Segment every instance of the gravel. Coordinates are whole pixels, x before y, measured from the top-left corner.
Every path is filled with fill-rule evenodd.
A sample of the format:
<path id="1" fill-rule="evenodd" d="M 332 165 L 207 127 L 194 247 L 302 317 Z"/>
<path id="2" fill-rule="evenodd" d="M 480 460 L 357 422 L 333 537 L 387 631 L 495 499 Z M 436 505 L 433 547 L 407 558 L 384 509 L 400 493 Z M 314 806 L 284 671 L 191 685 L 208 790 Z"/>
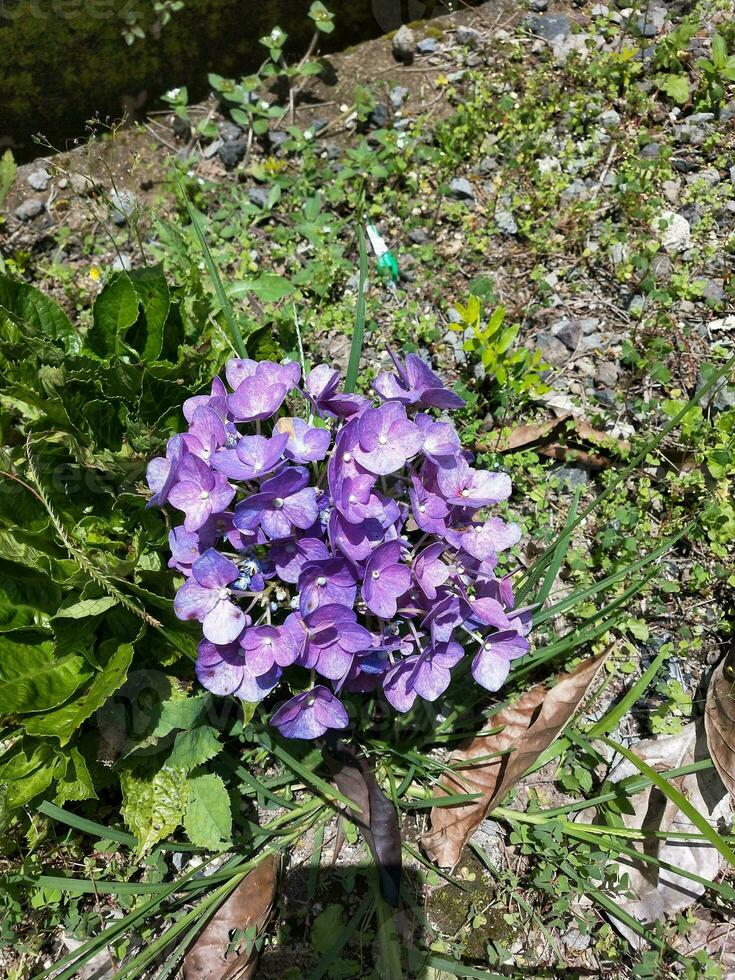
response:
<path id="1" fill-rule="evenodd" d="M 475 197 L 475 193 L 472 185 L 467 178 L 461 177 L 457 177 L 452 179 L 449 185 L 450 195 L 457 200 L 466 201 L 474 201 Z"/>
<path id="2" fill-rule="evenodd" d="M 31 197 L 22 202 L 13 212 L 15 217 L 21 221 L 28 221 L 34 218 L 45 210 L 45 203 L 41 198 Z"/>
<path id="3" fill-rule="evenodd" d="M 392 49 L 395 59 L 405 64 L 409 64 L 413 61 L 416 48 L 416 37 L 413 30 L 403 24 L 396 32 L 393 38 Z"/>

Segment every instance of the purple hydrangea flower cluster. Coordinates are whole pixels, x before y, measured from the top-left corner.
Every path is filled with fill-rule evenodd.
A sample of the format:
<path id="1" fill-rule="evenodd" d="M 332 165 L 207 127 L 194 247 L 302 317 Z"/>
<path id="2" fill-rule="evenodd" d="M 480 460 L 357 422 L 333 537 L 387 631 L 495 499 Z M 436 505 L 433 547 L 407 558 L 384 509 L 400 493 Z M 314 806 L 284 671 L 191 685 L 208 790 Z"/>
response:
<path id="1" fill-rule="evenodd" d="M 179 619 L 200 621 L 203 634 L 196 669 L 201 684 L 212 692 L 257 703 L 274 690 L 294 665 L 311 671 L 312 683 L 276 709 L 270 720 L 286 737 L 309 739 L 348 725 L 345 694 L 381 694 L 396 711 L 407 712 L 418 698 L 433 702 L 445 694 L 456 666 L 468 656 L 474 681 L 493 692 L 503 684 L 513 660 L 529 650 L 530 611 L 516 610 L 510 577 L 496 574 L 500 553 L 519 542 L 520 527 L 479 513 L 508 498 L 512 488 L 508 475 L 475 469 L 446 413 L 464 404 L 416 354 L 401 361 L 391 354 L 396 369 L 375 379 L 376 400 L 340 391 L 339 374 L 326 365 L 317 366 L 302 380 L 299 365 L 234 359 L 226 364 L 226 384 L 215 376 L 210 394 L 187 399 L 183 407 L 189 430 L 170 438 L 165 457 L 151 460 L 147 475 L 154 505 L 169 505 L 183 514 L 183 523 L 170 532 L 171 566 L 185 577 L 173 604 Z M 307 419 L 288 414 L 298 404 Z"/>

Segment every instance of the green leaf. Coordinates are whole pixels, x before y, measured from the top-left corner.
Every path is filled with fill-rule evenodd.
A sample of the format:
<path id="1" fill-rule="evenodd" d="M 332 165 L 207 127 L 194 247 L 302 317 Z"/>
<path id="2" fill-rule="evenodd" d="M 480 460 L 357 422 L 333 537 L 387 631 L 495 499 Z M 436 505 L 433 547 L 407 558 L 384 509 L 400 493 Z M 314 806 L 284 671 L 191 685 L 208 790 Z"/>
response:
<path id="1" fill-rule="evenodd" d="M 141 775 L 129 769 L 120 772 L 120 781 L 123 795 L 122 814 L 126 824 L 138 840 L 138 855 L 147 852 L 157 843 L 172 833 L 180 824 L 187 806 L 190 784 L 184 772 L 164 767 L 146 775 Z"/>
<path id="2" fill-rule="evenodd" d="M 683 104 L 687 102 L 690 96 L 690 85 L 688 76 L 684 75 L 676 75 L 671 74 L 660 76 L 658 80 L 660 86 L 663 91 L 678 104 Z"/>
<path id="3" fill-rule="evenodd" d="M 13 280 L 0 274 L 0 310 L 4 310 L 14 322 L 27 323 L 48 338 L 61 341 L 67 352 L 76 354 L 80 349 L 79 337 L 68 318 L 61 308 L 37 289 L 29 284 Z"/>
<path id="4" fill-rule="evenodd" d="M 231 843 L 232 821 L 229 797 L 224 783 L 220 776 L 213 774 L 205 774 L 191 780 L 189 784 L 189 799 L 183 822 L 185 831 L 193 844 L 215 850 L 223 849 Z"/>
<path id="5" fill-rule="evenodd" d="M 189 730 L 199 723 L 207 709 L 210 699 L 206 692 L 195 696 L 182 699 L 174 699 L 163 702 L 161 706 L 161 714 L 152 735 L 160 738 L 164 737 L 176 729 Z"/>
<path id="6" fill-rule="evenodd" d="M 69 801 L 78 801 L 97 797 L 85 759 L 76 747 L 72 747 L 68 752 L 66 770 L 62 777 L 58 779 L 54 801 L 60 806 Z"/>
<path id="7" fill-rule="evenodd" d="M 294 289 L 293 285 L 285 277 L 265 272 L 256 278 L 236 282 L 227 288 L 227 295 L 232 298 L 241 298 L 252 292 L 261 302 L 268 303 L 275 302 L 293 293 Z"/>
<path id="8" fill-rule="evenodd" d="M 31 800 L 48 789 L 54 779 L 56 767 L 50 758 L 49 763 L 41 766 L 22 778 L 8 782 L 5 787 L 3 806 L 8 809 L 14 809 L 24 806 Z"/>
<path id="9" fill-rule="evenodd" d="M 90 718 L 125 681 L 133 656 L 133 648 L 128 642 L 119 645 L 104 667 L 95 677 L 89 688 L 81 698 L 46 714 L 32 718 L 25 726 L 27 733 L 44 737 L 57 737 L 62 746 L 66 744 L 83 722 Z"/>
<path id="10" fill-rule="evenodd" d="M 57 611 L 54 619 L 62 618 L 79 619 L 100 615 L 114 606 L 118 605 L 118 600 L 110 596 L 101 596 L 100 598 L 79 600 L 61 608 Z"/>
<path id="11" fill-rule="evenodd" d="M 728 53 L 727 44 L 724 38 L 721 34 L 717 33 L 713 36 L 711 48 L 712 61 L 716 69 L 722 69 L 727 65 L 728 57 Z"/>
<path id="12" fill-rule="evenodd" d="M 155 266 L 133 271 L 128 274 L 142 309 L 142 315 L 135 327 L 126 338 L 126 342 L 140 354 L 142 360 L 149 363 L 158 359 L 161 354 L 164 338 L 164 329 L 171 305 L 169 287 L 162 268 L 160 264 Z"/>
<path id="13" fill-rule="evenodd" d="M 17 172 L 17 168 L 11 150 L 7 149 L 0 159 L 0 206 L 1 208 L 14 182 Z"/>
<path id="14" fill-rule="evenodd" d="M 223 747 L 214 728 L 204 725 L 191 730 L 178 733 L 175 739 L 174 745 L 166 763 L 170 767 L 190 771 L 214 757 L 221 751 Z"/>
<path id="15" fill-rule="evenodd" d="M 41 639 L 41 634 L 20 633 L 12 636 L 0 635 L 0 713 L 4 714 L 47 711 L 62 703 L 73 694 L 80 684 L 92 675 L 82 657 L 70 654 L 57 659 L 54 655 L 53 641 Z"/>
<path id="16" fill-rule="evenodd" d="M 359 233 L 359 280 L 354 329 L 344 389 L 348 394 L 355 390 L 364 335 L 366 315 L 366 299 L 365 292 L 368 274 L 367 255 L 364 230 L 360 226 Z"/>
<path id="17" fill-rule="evenodd" d="M 122 350 L 122 340 L 128 330 L 138 320 L 139 300 L 135 287 L 126 273 L 122 271 L 113 275 L 108 281 L 95 301 L 93 309 L 93 325 L 86 337 L 86 346 L 101 358 L 108 358 Z"/>

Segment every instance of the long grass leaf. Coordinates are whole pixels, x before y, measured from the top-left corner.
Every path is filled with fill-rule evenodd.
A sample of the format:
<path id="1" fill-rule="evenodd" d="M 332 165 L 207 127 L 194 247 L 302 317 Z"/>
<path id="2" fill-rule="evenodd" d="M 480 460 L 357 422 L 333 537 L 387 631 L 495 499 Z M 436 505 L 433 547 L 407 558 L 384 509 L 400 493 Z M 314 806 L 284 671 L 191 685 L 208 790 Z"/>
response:
<path id="1" fill-rule="evenodd" d="M 366 298 L 365 293 L 368 271 L 366 245 L 364 231 L 360 225 L 359 232 L 359 273 L 358 294 L 356 308 L 355 323 L 346 377 L 345 384 L 345 391 L 353 393 L 356 385 L 363 343 L 366 317 Z"/>
<path id="2" fill-rule="evenodd" d="M 588 738 L 595 738 L 613 731 L 632 706 L 636 704 L 657 673 L 665 658 L 666 653 L 660 652 L 641 676 L 625 695 L 586 733 Z"/>
<path id="3" fill-rule="evenodd" d="M 534 601 L 541 608 L 549 595 L 571 541 L 571 537 L 562 537 L 559 540 L 542 585 Z M 582 487 L 578 487 L 575 492 L 565 525 L 564 530 L 573 524 L 577 513 Z"/>

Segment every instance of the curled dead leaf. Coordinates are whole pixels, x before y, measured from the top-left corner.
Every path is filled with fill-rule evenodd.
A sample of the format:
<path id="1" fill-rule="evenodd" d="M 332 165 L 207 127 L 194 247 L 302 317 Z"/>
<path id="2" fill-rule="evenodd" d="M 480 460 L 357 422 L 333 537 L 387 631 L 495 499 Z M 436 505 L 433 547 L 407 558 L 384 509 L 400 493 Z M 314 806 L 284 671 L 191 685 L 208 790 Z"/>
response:
<path id="1" fill-rule="evenodd" d="M 705 886 L 671 870 L 621 854 L 615 859 L 620 875 L 627 873 L 630 897 L 616 890 L 614 903 L 640 923 L 652 924 L 686 909 L 705 891 Z M 710 881 L 715 879 L 721 867 L 722 858 L 718 851 L 705 840 L 658 839 L 652 836 L 641 842 L 624 841 L 627 846 Z M 621 814 L 624 825 L 630 829 L 696 834 L 698 830 L 686 815 L 653 785 L 630 799 L 632 812 Z M 698 744 L 702 739 L 701 724 L 691 723 L 675 735 L 646 740 L 630 747 L 634 754 L 659 772 L 690 765 L 699 757 Z M 725 789 L 716 773 L 711 769 L 676 777 L 672 783 L 717 830 L 722 831 L 730 823 L 730 805 Z M 611 921 L 636 950 L 644 944 L 642 938 L 625 924 L 611 917 Z M 633 763 L 623 760 L 610 777 L 614 783 L 640 772 Z"/>
<path id="2" fill-rule="evenodd" d="M 447 764 L 470 763 L 473 758 L 498 753 L 504 754 L 463 769 L 460 775 L 448 778 L 439 789 L 440 794 L 481 793 L 483 797 L 467 805 L 455 807 L 434 807 L 431 812 L 431 831 L 423 837 L 422 844 L 429 857 L 442 867 L 454 867 L 459 860 L 463 848 L 476 828 L 492 808 L 500 804 L 507 793 L 562 731 L 574 715 L 600 670 L 607 655 L 607 651 L 594 659 L 584 662 L 573 671 L 560 677 L 552 688 L 543 683 L 525 692 L 517 702 L 491 717 L 492 727 L 503 726 L 496 734 L 476 738 L 466 747 L 452 754 Z"/>
<path id="3" fill-rule="evenodd" d="M 253 927 L 259 932 L 263 930 L 271 915 L 276 891 L 277 861 L 275 855 L 269 855 L 247 874 L 209 922 L 185 957 L 183 967 L 183 980 L 249 980 L 255 975 L 258 955 L 254 948 L 244 948 L 227 956 L 233 930 L 243 930 Z"/>
<path id="4" fill-rule="evenodd" d="M 710 755 L 720 777 L 732 796 L 735 798 L 735 649 L 733 649 L 715 669 L 712 673 L 708 690 L 704 715 L 707 742 Z"/>

